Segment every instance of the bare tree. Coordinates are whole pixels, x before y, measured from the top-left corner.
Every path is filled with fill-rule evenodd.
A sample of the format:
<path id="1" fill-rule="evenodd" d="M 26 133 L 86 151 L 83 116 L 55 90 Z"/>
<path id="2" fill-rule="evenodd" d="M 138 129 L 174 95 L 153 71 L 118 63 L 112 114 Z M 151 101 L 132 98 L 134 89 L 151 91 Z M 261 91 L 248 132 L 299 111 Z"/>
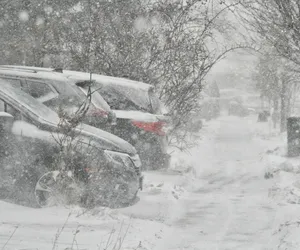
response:
<path id="1" fill-rule="evenodd" d="M 297 90 L 299 73 L 295 71 L 295 67 L 294 64 L 281 57 L 274 53 L 269 52 L 261 56 L 259 62 L 255 76 L 257 87 L 260 91 L 262 97 L 266 97 L 272 105 L 274 111 L 274 115 L 278 115 L 280 120 L 280 127 L 281 131 L 286 131 L 286 118 L 290 115 L 292 108 L 293 103 L 291 101 L 297 93 L 295 90 Z M 274 119 L 274 124 L 276 127 L 276 122 Z"/>
<path id="2" fill-rule="evenodd" d="M 44 0 L 38 4 L 33 0 L 21 6 L 17 2 L 5 3 L 13 15 L 8 16 L 2 28 L 3 34 L 8 30 L 9 35 L 0 37 L 0 45 L 4 54 L 9 53 L 3 58 L 12 58 L 5 63 L 23 63 L 42 66 L 46 56 L 50 59 L 50 64 L 55 67 L 58 63 L 67 68 L 97 73 L 119 77 L 127 77 L 134 80 L 142 81 L 156 86 L 157 90 L 162 101 L 168 106 L 175 125 L 172 134 L 184 128 L 192 111 L 199 108 L 197 103 L 206 76 L 213 66 L 229 52 L 235 49 L 249 47 L 228 39 L 234 28 L 227 18 L 227 14 L 235 11 L 236 7 L 240 4 L 240 0 L 226 1 L 202 0 L 167 0 L 144 1 L 130 0 L 110 1 L 84 0 L 80 1 L 72 0 L 61 2 L 57 0 Z M 20 10 L 25 9 L 30 15 L 21 23 L 19 19 Z"/>
<path id="3" fill-rule="evenodd" d="M 264 44 L 267 43 L 275 48 L 276 48 L 278 54 L 286 59 L 300 65 L 300 46 L 299 42 L 300 36 L 300 24 L 298 20 L 300 13 L 300 5 L 298 0 L 272 0 L 268 1 L 260 0 L 250 0 L 248 1 L 244 1 L 242 13 L 243 20 L 248 24 L 248 27 L 259 34 Z"/>
<path id="4" fill-rule="evenodd" d="M 257 39 L 257 42 L 262 44 L 262 48 L 261 52 L 264 54 L 260 59 L 260 63 L 257 78 L 262 94 L 272 101 L 275 110 L 280 109 L 281 130 L 284 131 L 286 128 L 286 118 L 290 113 L 292 108 L 292 104 L 291 100 L 295 98 L 295 90 L 298 89 L 298 78 L 300 61 L 299 57 L 300 53 L 300 46 L 299 42 L 300 36 L 300 26 L 298 19 L 300 12 L 300 3 L 296 0 L 272 0 L 268 1 L 258 0 L 252 0 L 243 2 L 243 9 L 241 9 L 241 16 L 244 22 Z"/>
<path id="5" fill-rule="evenodd" d="M 180 129 L 184 128 L 189 115 L 193 110 L 198 109 L 197 101 L 202 90 L 203 81 L 210 70 L 226 53 L 237 48 L 244 48 L 244 45 L 233 43 L 226 46 L 221 46 L 221 37 L 233 28 L 226 19 L 226 13 L 235 9 L 232 9 L 240 3 L 237 1 L 226 5 L 226 1 L 220 2 L 199 0 L 187 1 L 135 1 L 131 0 L 115 1 L 101 1 L 86 0 L 81 2 L 81 11 L 67 13 L 69 20 L 66 27 L 65 47 L 70 55 L 72 68 L 83 70 L 90 69 L 94 72 L 120 77 L 126 76 L 132 79 L 146 82 L 156 86 L 160 97 L 168 107 L 174 119 L 174 133 Z"/>

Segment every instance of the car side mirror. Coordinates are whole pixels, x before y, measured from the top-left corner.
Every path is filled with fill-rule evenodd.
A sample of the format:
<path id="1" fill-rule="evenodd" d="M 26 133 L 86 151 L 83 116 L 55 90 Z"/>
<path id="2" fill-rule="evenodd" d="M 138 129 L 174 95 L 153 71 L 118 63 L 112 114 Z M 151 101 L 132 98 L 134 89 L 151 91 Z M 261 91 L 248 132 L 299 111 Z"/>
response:
<path id="1" fill-rule="evenodd" d="M 0 112 L 0 133 L 2 132 L 6 133 L 10 133 L 13 125 L 14 119 L 14 118 L 11 114 L 4 112 Z"/>

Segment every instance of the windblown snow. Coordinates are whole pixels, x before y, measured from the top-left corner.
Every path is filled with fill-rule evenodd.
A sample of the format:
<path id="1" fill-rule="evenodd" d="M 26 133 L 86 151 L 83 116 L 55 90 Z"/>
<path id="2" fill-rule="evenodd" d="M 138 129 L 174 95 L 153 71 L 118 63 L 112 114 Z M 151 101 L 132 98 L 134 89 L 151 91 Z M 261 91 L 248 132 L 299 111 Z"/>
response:
<path id="1" fill-rule="evenodd" d="M 207 249 L 299 249 L 298 231 L 299 221 L 298 204 L 300 199 L 291 201 L 287 199 L 291 184 L 296 197 L 300 197 L 299 187 L 295 173 L 284 169 L 276 171 L 270 170 L 270 164 L 274 169 L 286 160 L 281 153 L 270 155 L 266 154 L 267 150 L 283 146 L 283 140 L 276 132 L 270 130 L 268 124 L 257 124 L 255 115 L 244 118 L 222 116 L 216 120 L 206 123 L 201 132 L 201 137 L 198 146 L 186 153 L 178 152 L 173 153 L 172 167 L 166 171 L 145 173 L 145 188 L 140 194 L 140 200 L 133 206 L 115 210 L 100 207 L 88 211 L 78 207 L 54 207 L 43 209 L 28 208 L 1 201 L 0 206 L 0 248 L 5 249 L 144 249 L 154 250 Z M 265 173 L 271 171 L 273 178 L 265 178 Z"/>

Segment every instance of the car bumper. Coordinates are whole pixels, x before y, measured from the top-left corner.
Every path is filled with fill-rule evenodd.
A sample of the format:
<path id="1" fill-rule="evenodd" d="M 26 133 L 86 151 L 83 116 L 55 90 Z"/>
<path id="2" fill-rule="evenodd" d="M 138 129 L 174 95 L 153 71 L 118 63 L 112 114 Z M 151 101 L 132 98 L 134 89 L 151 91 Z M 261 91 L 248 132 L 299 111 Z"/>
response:
<path id="1" fill-rule="evenodd" d="M 147 140 L 147 138 L 144 139 L 139 141 L 139 143 L 135 145 L 136 148 L 141 158 L 142 164 L 142 169 L 145 170 L 149 170 L 167 168 L 169 167 L 170 160 L 170 156 L 167 152 L 167 146 L 166 139 L 162 137 L 163 138 L 157 138 L 154 140 Z"/>
<path id="2" fill-rule="evenodd" d="M 144 177 L 141 172 L 142 167 L 142 163 L 140 159 L 139 155 L 136 154 L 136 155 L 130 157 L 131 160 L 133 164 L 133 166 L 137 175 L 139 179 L 139 189 L 142 190 L 143 188 L 143 181 Z"/>
<path id="3" fill-rule="evenodd" d="M 143 184 L 144 180 L 144 176 L 142 175 L 140 175 L 139 178 L 139 189 L 142 190 L 143 190 L 143 186 L 144 182 Z"/>

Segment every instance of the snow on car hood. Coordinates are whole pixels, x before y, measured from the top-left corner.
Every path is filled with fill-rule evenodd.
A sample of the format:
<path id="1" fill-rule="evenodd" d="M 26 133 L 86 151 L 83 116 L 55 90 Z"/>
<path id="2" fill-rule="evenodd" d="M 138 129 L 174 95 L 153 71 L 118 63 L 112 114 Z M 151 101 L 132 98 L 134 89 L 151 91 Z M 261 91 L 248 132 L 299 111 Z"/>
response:
<path id="1" fill-rule="evenodd" d="M 117 136 L 110 133 L 91 126 L 86 124 L 81 124 L 77 127 L 79 131 L 80 129 L 80 134 L 88 137 L 92 140 L 91 143 L 94 144 L 93 142 L 99 143 L 102 149 L 106 149 L 120 152 L 130 154 L 128 155 L 133 155 L 137 153 L 136 149 L 129 143 L 126 141 Z"/>
<path id="2" fill-rule="evenodd" d="M 7 102 L 12 105 L 20 108 L 25 115 L 29 118 L 38 122 L 41 127 L 43 126 L 49 128 L 43 132 L 52 134 L 56 129 L 60 119 L 55 112 L 26 93 L 19 89 L 15 88 L 5 81 L 1 81 L 0 97 Z M 121 152 L 129 154 L 135 154 L 136 152 L 134 147 L 124 140 L 114 135 L 97 128 L 84 124 L 82 124 L 77 127 L 77 131 L 80 135 L 81 139 L 89 139 L 87 140 L 99 148 Z M 45 134 L 38 130 L 40 129 L 24 121 L 23 123 L 18 123 L 14 128 L 13 133 L 35 138 L 45 139 Z M 81 138 L 86 136 L 87 138 Z M 32 129 L 34 127 L 37 129 Z"/>
<path id="3" fill-rule="evenodd" d="M 110 150 L 129 154 L 130 155 L 136 154 L 136 150 L 132 145 L 120 138 L 114 135 L 96 128 L 83 124 L 81 124 L 77 129 L 78 133 L 78 137 L 76 139 L 87 144 L 90 144 L 98 148 L 105 150 Z M 42 130 L 35 126 L 24 121 L 16 121 L 13 123 L 12 132 L 13 134 L 42 140 L 50 142 L 55 143 L 55 138 L 60 135 L 56 134 L 58 133 Z"/>
<path id="4" fill-rule="evenodd" d="M 116 115 L 117 119 L 128 119 L 138 121 L 148 122 L 167 121 L 168 118 L 166 116 L 162 115 L 156 115 L 139 111 L 135 111 L 119 110 L 112 110 Z"/>

